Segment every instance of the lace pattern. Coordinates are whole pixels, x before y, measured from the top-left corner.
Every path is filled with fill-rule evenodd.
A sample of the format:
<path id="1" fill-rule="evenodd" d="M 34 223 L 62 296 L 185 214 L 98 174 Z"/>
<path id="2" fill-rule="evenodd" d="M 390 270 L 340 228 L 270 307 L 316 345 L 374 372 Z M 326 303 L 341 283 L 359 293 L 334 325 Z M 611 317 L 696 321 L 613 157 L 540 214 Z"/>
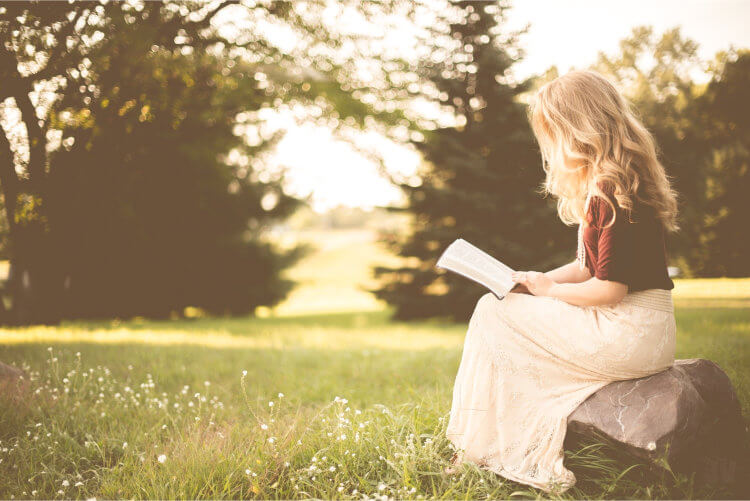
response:
<path id="1" fill-rule="evenodd" d="M 480 298 L 469 322 L 461 360 L 455 382 L 450 416 L 446 433 L 465 461 L 473 462 L 506 478 L 550 492 L 557 489 L 563 492 L 575 484 L 575 475 L 564 466 L 563 444 L 569 414 L 591 394 L 612 381 L 636 378 L 655 373 L 670 367 L 674 361 L 676 327 L 673 312 L 654 307 L 665 302 L 670 291 L 655 290 L 648 294 L 641 294 L 637 302 L 629 300 L 606 306 L 578 307 L 555 298 L 509 293 L 502 301 L 489 292 Z"/>

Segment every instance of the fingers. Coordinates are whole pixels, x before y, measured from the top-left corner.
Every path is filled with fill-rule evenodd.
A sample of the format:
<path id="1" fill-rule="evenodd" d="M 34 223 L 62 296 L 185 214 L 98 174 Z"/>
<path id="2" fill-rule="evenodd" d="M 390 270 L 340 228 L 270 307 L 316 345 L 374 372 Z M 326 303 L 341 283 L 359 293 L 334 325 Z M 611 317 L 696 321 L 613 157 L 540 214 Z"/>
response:
<path id="1" fill-rule="evenodd" d="M 533 271 L 516 271 L 511 273 L 511 277 L 513 281 L 522 284 L 527 285 L 535 283 L 536 281 L 542 274 L 541 272 Z"/>

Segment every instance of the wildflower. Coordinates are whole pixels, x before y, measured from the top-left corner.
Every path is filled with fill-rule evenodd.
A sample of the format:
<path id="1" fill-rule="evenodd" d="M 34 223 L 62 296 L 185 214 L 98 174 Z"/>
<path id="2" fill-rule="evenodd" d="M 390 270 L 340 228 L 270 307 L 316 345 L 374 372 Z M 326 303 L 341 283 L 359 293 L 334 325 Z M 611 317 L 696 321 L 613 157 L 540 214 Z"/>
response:
<path id="1" fill-rule="evenodd" d="M 123 442 L 122 448 L 125 449 L 128 447 L 128 442 Z"/>
<path id="2" fill-rule="evenodd" d="M 167 458 L 166 455 L 162 454 L 157 457 L 159 463 L 163 463 L 165 462 Z"/>
<path id="3" fill-rule="evenodd" d="M 271 407 L 275 404 L 274 403 L 273 401 L 269 401 L 268 406 Z"/>
<path id="4" fill-rule="evenodd" d="M 330 466 L 329 469 L 329 471 L 334 472 L 336 470 L 335 466 Z"/>
<path id="5" fill-rule="evenodd" d="M 383 483 L 380 483 L 378 486 L 378 490 L 381 491 L 385 489 L 386 487 L 387 486 Z"/>
<path id="6" fill-rule="evenodd" d="M 79 487 L 84 485 L 83 482 L 79 481 L 74 484 L 75 487 Z"/>
<path id="7" fill-rule="evenodd" d="M 68 480 L 67 479 L 62 481 L 62 486 L 64 487 L 68 487 L 70 484 Z"/>
<path id="8" fill-rule="evenodd" d="M 284 394 L 280 392 L 279 394 L 278 392 L 278 397 L 281 398 L 285 397 L 284 396 Z"/>
<path id="9" fill-rule="evenodd" d="M 204 385 L 207 387 L 209 387 L 211 383 L 208 381 L 204 381 Z"/>
<path id="10" fill-rule="evenodd" d="M 58 490 L 57 493 L 59 495 L 64 495 L 64 491 L 62 490 Z"/>
<path id="11" fill-rule="evenodd" d="M 245 472 L 246 475 L 250 475 L 251 474 L 251 470 L 250 469 L 246 469 Z"/>
<path id="12" fill-rule="evenodd" d="M 275 437 L 269 437 L 268 439 L 269 443 L 274 443 L 275 439 Z"/>
<path id="13" fill-rule="evenodd" d="M 242 372 L 242 376 L 247 376 L 247 370 L 243 370 Z"/>

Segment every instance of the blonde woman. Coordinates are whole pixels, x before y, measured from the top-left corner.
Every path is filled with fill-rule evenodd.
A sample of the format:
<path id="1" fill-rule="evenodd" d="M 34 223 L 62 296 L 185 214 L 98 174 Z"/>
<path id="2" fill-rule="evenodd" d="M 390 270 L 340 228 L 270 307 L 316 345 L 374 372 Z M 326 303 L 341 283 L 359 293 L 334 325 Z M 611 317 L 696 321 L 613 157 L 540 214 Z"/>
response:
<path id="1" fill-rule="evenodd" d="M 606 78 L 593 71 L 572 71 L 539 88 L 529 109 L 529 118 L 540 147 L 546 177 L 543 191 L 556 197 L 559 217 L 568 225 L 578 224 L 578 247 L 575 261 L 548 272 L 520 271 L 514 277 L 523 290 L 511 292 L 501 301 L 490 292 L 480 298 L 470 319 L 461 360 L 455 382 L 447 434 L 456 451 L 447 472 L 457 473 L 461 462 L 471 462 L 512 480 L 544 490 L 563 492 L 576 483 L 575 475 L 564 466 L 563 444 L 568 416 L 590 395 L 610 382 L 642 377 L 665 370 L 674 364 L 676 329 L 664 237 L 667 231 L 676 231 L 676 195 L 658 158 L 653 137 L 635 116 L 628 102 Z"/>

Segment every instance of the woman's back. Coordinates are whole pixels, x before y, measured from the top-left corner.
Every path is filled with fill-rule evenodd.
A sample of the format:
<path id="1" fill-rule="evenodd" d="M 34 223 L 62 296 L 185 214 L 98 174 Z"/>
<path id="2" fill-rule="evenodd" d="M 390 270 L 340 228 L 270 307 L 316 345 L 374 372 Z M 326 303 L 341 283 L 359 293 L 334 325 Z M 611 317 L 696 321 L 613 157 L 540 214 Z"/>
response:
<path id="1" fill-rule="evenodd" d="M 616 220 L 612 225 L 607 227 L 612 218 L 613 212 L 609 204 L 599 196 L 592 196 L 589 201 L 586 224 L 583 229 L 583 243 L 585 251 L 585 264 L 592 276 L 604 280 L 616 281 L 627 284 L 629 292 L 650 289 L 674 289 L 674 284 L 667 272 L 667 253 L 663 226 L 650 207 L 643 205 L 635 206 L 629 221 L 628 214 L 618 205 L 611 188 L 603 184 L 598 184 L 615 208 Z"/>

